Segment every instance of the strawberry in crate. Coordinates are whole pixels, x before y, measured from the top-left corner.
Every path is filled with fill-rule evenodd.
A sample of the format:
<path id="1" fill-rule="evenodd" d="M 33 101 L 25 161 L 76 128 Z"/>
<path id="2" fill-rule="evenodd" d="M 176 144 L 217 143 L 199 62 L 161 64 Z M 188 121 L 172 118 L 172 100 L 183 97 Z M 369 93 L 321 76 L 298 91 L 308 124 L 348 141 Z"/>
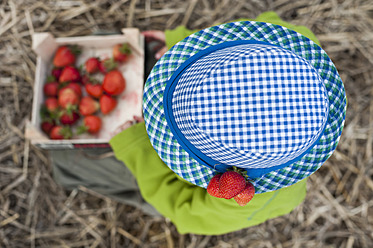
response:
<path id="1" fill-rule="evenodd" d="M 102 122 L 101 117 L 109 114 L 118 106 L 118 97 L 126 90 L 126 81 L 122 73 L 119 69 L 120 65 L 127 62 L 131 56 L 131 50 L 125 42 L 124 44 L 118 44 L 112 47 L 112 57 L 102 59 L 98 56 L 93 56 L 89 57 L 81 64 L 77 65 L 81 51 L 80 47 L 73 45 L 63 45 L 58 48 L 52 60 L 53 67 L 43 88 L 45 100 L 41 110 L 42 114 L 42 118 L 41 129 L 52 139 L 69 139 L 75 136 L 85 133 L 92 134 L 96 134 L 101 130 Z"/>

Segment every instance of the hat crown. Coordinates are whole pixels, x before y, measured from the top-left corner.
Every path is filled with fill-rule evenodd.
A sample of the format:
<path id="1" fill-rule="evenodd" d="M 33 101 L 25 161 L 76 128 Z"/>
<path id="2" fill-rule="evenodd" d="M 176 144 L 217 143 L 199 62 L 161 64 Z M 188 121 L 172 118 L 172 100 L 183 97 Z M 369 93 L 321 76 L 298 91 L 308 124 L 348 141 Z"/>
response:
<path id="1" fill-rule="evenodd" d="M 343 83 L 334 64 L 323 50 L 315 43 L 303 35 L 287 28 L 263 22 L 245 21 L 223 24 L 205 29 L 195 33 L 174 45 L 154 66 L 145 85 L 143 106 L 146 129 L 153 147 L 165 164 L 178 175 L 187 181 L 198 186 L 206 188 L 212 177 L 218 172 L 222 172 L 224 168 L 218 168 L 220 162 L 208 157 L 189 142 L 179 128 L 190 125 L 189 131 L 191 135 L 197 127 L 194 119 L 186 115 L 190 110 L 182 117 L 183 103 L 192 108 L 193 103 L 184 101 L 178 101 L 174 98 L 179 90 L 172 89 L 174 85 L 179 86 L 179 80 L 189 67 L 204 56 L 201 56 L 194 61 L 194 57 L 212 48 L 219 46 L 232 42 L 243 43 L 260 43 L 280 47 L 302 58 L 311 65 L 320 77 L 320 82 L 325 86 L 329 107 L 324 115 L 328 115 L 324 130 L 319 138 L 311 148 L 301 158 L 297 157 L 295 161 L 286 166 L 278 168 L 275 166 L 263 169 L 246 169 L 258 194 L 276 190 L 293 184 L 309 176 L 321 167 L 324 162 L 328 159 L 336 148 L 341 136 L 346 113 L 346 96 Z M 267 172 L 256 177 L 251 174 L 251 170 L 267 170 Z M 177 115 L 181 116 L 186 123 L 182 125 L 176 123 L 175 119 Z M 217 143 L 208 144 L 202 140 L 207 148 L 216 147 Z M 205 67 L 215 67 L 218 62 L 214 61 Z M 228 149 L 230 155 L 239 156 L 232 149 Z M 200 68 L 195 77 L 201 77 L 202 72 Z M 186 81 L 197 83 L 201 80 L 193 80 Z M 185 97 L 191 99 L 194 94 L 190 94 Z M 176 115 L 172 112 L 181 112 Z M 185 91 L 189 88 L 186 84 Z M 183 66 L 189 62 L 189 66 Z M 219 153 L 222 157 L 225 153 Z"/>
<path id="2" fill-rule="evenodd" d="M 176 127 L 180 132 L 176 134 L 187 140 L 186 144 L 195 156 L 199 157 L 211 166 L 215 164 L 220 164 L 250 169 L 276 168 L 295 161 L 307 152 L 317 141 L 323 131 L 328 117 L 329 105 L 325 87 L 315 69 L 304 59 L 283 48 L 267 44 L 233 44 L 229 46 L 223 48 L 219 47 L 210 50 L 207 54 L 197 55 L 198 59 L 193 58 L 187 66 L 178 73 L 178 77 L 171 83 L 176 84 L 171 97 L 171 108 Z M 261 174 L 253 173 L 254 177 Z"/>

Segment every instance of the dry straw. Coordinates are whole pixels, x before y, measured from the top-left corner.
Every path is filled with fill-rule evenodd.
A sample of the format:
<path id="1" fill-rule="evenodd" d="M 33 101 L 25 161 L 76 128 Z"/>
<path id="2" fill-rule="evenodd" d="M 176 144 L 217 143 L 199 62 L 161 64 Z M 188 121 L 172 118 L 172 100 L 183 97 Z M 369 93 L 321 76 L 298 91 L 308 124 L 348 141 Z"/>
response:
<path id="1" fill-rule="evenodd" d="M 225 0 L 176 0 L 172 1 L 130 0 L 113 1 L 109 0 L 89 1 L 85 0 L 67 1 L 6 0 L 0 2 L 0 199 L 0 247 L 208 247 L 373 247 L 373 157 L 373 2 L 369 0 L 302 0 L 296 1 L 274 0 L 259 1 Z M 136 208 L 124 205 L 84 187 L 71 191 L 65 191 L 53 181 L 48 153 L 37 149 L 25 141 L 24 132 L 26 120 L 30 119 L 35 63 L 35 55 L 31 49 L 31 35 L 35 32 L 50 31 L 56 36 L 69 36 L 86 35 L 101 30 L 117 31 L 124 27 L 136 27 L 142 30 L 173 28 L 180 24 L 195 29 L 240 18 L 253 18 L 266 10 L 274 10 L 286 21 L 309 27 L 318 37 L 322 45 L 336 65 L 345 84 L 348 98 L 348 109 L 345 128 L 337 150 L 321 169 L 308 180 L 309 191 L 305 202 L 288 215 L 272 220 L 258 226 L 219 236 L 179 235 L 169 220 L 147 216 Z"/>

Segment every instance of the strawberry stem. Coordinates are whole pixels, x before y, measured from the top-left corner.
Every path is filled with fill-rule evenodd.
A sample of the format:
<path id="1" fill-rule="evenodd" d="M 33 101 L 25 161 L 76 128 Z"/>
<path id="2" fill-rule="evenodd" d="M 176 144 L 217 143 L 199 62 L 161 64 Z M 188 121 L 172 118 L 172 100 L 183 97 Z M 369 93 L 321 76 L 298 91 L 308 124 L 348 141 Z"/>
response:
<path id="1" fill-rule="evenodd" d="M 79 135 L 87 132 L 88 131 L 88 127 L 84 125 L 77 127 L 77 134 Z"/>
<path id="2" fill-rule="evenodd" d="M 127 43 L 125 43 L 119 48 L 121 49 L 119 49 L 122 54 L 129 54 L 127 55 L 131 54 L 131 50 Z"/>

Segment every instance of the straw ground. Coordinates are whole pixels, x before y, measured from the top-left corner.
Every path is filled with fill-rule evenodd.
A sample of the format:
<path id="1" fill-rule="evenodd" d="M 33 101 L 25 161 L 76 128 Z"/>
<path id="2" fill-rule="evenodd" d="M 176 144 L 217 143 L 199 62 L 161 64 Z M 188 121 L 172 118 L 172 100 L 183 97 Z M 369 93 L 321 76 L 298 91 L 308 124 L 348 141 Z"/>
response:
<path id="1" fill-rule="evenodd" d="M 292 1 L 278 0 L 252 1 L 232 0 L 176 0 L 172 1 L 158 0 L 104 0 L 90 1 L 86 0 L 66 1 L 6 0 L 0 2 L 0 190 L 0 247 L 211 247 L 373 247 L 373 148 L 373 2 L 368 0 L 304 0 Z M 87 35 L 100 30 L 117 31 L 124 27 L 136 27 L 142 30 L 174 28 L 181 23 L 192 29 L 201 28 L 239 18 L 255 18 L 261 11 L 274 10 L 285 20 L 300 25 L 305 25 L 316 34 L 322 45 L 336 65 L 345 85 L 348 98 L 348 109 L 345 128 L 337 150 L 319 171 L 310 177 L 308 184 L 308 194 L 305 202 L 288 215 L 268 221 L 258 226 L 220 236 L 180 235 L 167 219 L 150 217 L 133 207 L 124 205 L 83 187 L 67 192 L 53 181 L 48 152 L 34 148 L 24 137 L 25 122 L 30 118 L 36 56 L 31 49 L 31 37 L 34 32 L 51 32 L 57 37 Z"/>

